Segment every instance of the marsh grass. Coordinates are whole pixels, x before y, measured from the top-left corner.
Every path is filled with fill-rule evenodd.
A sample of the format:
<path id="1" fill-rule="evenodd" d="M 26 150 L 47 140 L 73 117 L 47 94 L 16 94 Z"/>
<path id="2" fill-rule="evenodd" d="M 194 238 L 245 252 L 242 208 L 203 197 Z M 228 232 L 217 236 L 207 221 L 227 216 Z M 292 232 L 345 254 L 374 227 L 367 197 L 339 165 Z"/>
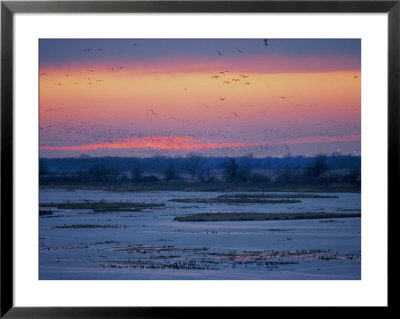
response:
<path id="1" fill-rule="evenodd" d="M 39 212 L 39 216 L 41 216 L 52 215 L 53 213 L 52 211 L 48 210 L 40 210 Z"/>
<path id="2" fill-rule="evenodd" d="M 203 213 L 191 215 L 183 216 L 178 216 L 174 218 L 174 221 L 189 222 L 196 222 L 219 221 L 241 221 L 264 220 L 288 220 L 311 219 L 340 218 L 361 217 L 361 213 L 348 213 L 344 214 L 336 213 L 322 213 L 316 212 L 294 213 L 233 213 Z"/>
<path id="3" fill-rule="evenodd" d="M 245 194 L 241 193 L 239 194 L 225 195 L 221 195 L 216 198 L 223 199 L 230 199 L 234 198 L 239 199 L 264 199 L 262 198 L 276 199 L 276 198 L 280 199 L 303 198 L 301 199 L 316 198 L 339 198 L 339 196 L 328 195 L 306 194 Z"/>
<path id="4" fill-rule="evenodd" d="M 115 211 L 120 211 L 124 210 L 128 211 L 128 209 L 141 209 L 150 208 L 163 207 L 166 205 L 162 203 L 143 203 L 121 202 L 116 202 L 94 201 L 85 201 L 81 202 L 74 202 L 52 203 L 42 203 L 38 206 L 43 207 L 54 207 L 58 209 L 91 209 L 98 212 Z"/>
<path id="5" fill-rule="evenodd" d="M 115 212 L 142 212 L 144 209 L 148 209 L 148 207 L 130 208 L 125 208 L 112 207 L 108 208 L 101 208 L 93 209 L 93 212 L 98 213 Z"/>
<path id="6" fill-rule="evenodd" d="M 299 200 L 281 199 L 273 200 L 253 198 L 222 198 L 219 197 L 215 198 L 186 198 L 174 199 L 168 200 L 172 202 L 191 203 L 210 203 L 233 204 L 248 204 L 246 203 L 253 204 L 257 203 L 264 204 L 289 204 L 302 202 Z"/>
<path id="7" fill-rule="evenodd" d="M 54 226 L 54 228 L 63 229 L 73 228 L 75 229 L 84 228 L 84 229 L 91 228 L 89 229 L 96 228 L 125 228 L 126 226 L 108 225 L 103 225 L 85 224 L 77 224 L 75 225 L 70 225 Z"/>

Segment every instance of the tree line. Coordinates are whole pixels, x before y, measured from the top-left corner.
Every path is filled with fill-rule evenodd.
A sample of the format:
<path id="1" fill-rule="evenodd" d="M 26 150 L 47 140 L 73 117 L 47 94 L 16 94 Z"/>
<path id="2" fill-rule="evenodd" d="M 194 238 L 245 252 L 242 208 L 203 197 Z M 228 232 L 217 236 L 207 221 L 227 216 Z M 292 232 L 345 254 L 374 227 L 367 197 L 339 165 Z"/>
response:
<path id="1" fill-rule="evenodd" d="M 74 182 L 78 183 L 93 182 L 116 182 L 137 183 L 172 182 L 176 181 L 210 183 L 216 182 L 231 183 L 255 183 L 283 185 L 308 184 L 322 184 L 341 183 L 360 184 L 361 178 L 360 157 L 347 157 L 343 159 L 337 156 L 336 157 L 320 154 L 305 161 L 302 156 L 296 160 L 289 157 L 281 159 L 284 165 L 274 168 L 264 165 L 260 173 L 259 160 L 250 156 L 237 158 L 208 158 L 196 153 L 192 153 L 183 158 L 169 158 L 145 159 L 134 159 L 129 169 L 119 166 L 115 166 L 116 161 L 114 157 L 108 161 L 103 158 L 98 162 L 94 162 L 87 168 L 56 169 L 52 168 L 52 159 L 41 159 L 39 163 L 39 175 L 41 183 Z M 146 160 L 152 161 L 153 166 L 149 167 Z M 272 174 L 264 173 L 268 169 Z M 337 164 L 341 161 L 341 165 Z"/>

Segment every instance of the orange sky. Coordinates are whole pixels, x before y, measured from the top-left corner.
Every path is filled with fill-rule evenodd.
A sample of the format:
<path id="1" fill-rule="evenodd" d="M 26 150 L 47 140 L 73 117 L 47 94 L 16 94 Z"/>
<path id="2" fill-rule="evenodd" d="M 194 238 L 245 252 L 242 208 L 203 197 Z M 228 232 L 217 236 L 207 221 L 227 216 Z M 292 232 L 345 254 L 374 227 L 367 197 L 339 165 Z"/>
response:
<path id="1" fill-rule="evenodd" d="M 215 148 L 217 144 L 223 147 L 235 147 L 247 145 L 288 145 L 306 143 L 328 143 L 360 140 L 361 85 L 361 74 L 359 69 L 349 70 L 331 70 L 335 62 L 330 59 L 324 62 L 322 58 L 315 59 L 316 64 L 329 65 L 322 70 L 302 71 L 302 63 L 295 59 L 274 58 L 264 62 L 258 58 L 238 63 L 208 63 L 187 59 L 166 61 L 150 64 L 94 63 L 79 65 L 44 66 L 40 68 L 40 142 L 42 151 L 59 150 L 89 151 L 98 149 L 141 148 L 164 150 L 174 150 L 178 144 L 181 150 L 190 149 L 189 144 L 195 149 Z M 155 137 L 159 139 L 157 143 L 147 146 Z M 283 65 L 280 69 L 274 66 L 279 63 Z"/>
<path id="2" fill-rule="evenodd" d="M 249 77 L 244 79 L 236 73 L 223 74 L 217 79 L 212 79 L 213 73 L 178 73 L 141 75 L 106 72 L 100 72 L 90 76 L 82 72 L 66 77 L 68 70 L 60 70 L 42 77 L 40 88 L 40 109 L 42 114 L 51 109 L 57 109 L 43 117 L 43 121 L 56 121 L 64 118 L 63 111 L 70 112 L 70 106 L 79 106 L 79 114 L 74 114 L 82 120 L 95 119 L 99 121 L 122 117 L 127 118 L 145 120 L 151 109 L 160 116 L 181 117 L 189 120 L 202 119 L 212 121 L 216 113 L 203 108 L 222 107 L 231 112 L 240 112 L 250 120 L 256 120 L 262 112 L 284 114 L 291 111 L 292 116 L 300 116 L 308 108 L 312 109 L 310 116 L 323 118 L 332 114 L 340 115 L 342 111 L 358 114 L 360 110 L 360 73 L 354 71 L 318 73 L 272 74 L 245 74 Z"/>

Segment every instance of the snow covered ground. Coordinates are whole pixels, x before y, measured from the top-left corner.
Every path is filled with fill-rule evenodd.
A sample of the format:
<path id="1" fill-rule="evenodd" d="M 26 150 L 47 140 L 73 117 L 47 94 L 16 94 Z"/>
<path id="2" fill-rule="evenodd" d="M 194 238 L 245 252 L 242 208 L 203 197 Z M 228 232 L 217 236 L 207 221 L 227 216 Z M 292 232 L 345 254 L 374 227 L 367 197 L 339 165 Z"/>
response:
<path id="1" fill-rule="evenodd" d="M 53 203 L 94 201 L 152 203 L 165 204 L 164 207 L 147 208 L 140 211 L 94 212 L 90 209 L 62 209 L 43 207 L 39 210 L 51 210 L 53 214 L 40 216 L 39 253 L 39 279 L 48 279 L 141 280 L 163 279 L 174 280 L 225 280 L 275 280 L 279 279 L 302 280 L 361 280 L 361 218 L 343 218 L 299 220 L 215 222 L 185 222 L 173 221 L 174 217 L 206 212 L 263 212 L 267 213 L 292 212 L 325 212 L 329 213 L 360 212 L 362 196 L 358 193 L 317 194 L 339 197 L 335 198 L 301 198 L 299 203 L 269 204 L 184 203 L 168 201 L 174 198 L 214 198 L 228 193 L 205 192 L 113 192 L 89 190 L 40 189 L 40 203 Z"/>

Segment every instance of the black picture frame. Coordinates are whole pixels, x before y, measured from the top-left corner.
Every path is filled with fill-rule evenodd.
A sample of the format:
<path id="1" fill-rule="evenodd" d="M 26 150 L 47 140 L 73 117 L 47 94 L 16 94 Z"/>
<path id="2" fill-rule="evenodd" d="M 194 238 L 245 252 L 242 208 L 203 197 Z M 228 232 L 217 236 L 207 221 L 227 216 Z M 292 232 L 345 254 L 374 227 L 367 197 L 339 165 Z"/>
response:
<path id="1" fill-rule="evenodd" d="M 157 307 L 153 308 L 141 307 L 68 307 L 64 308 L 56 307 L 14 307 L 13 298 L 13 143 L 13 25 L 14 13 L 124 13 L 129 12 L 152 13 L 220 13 L 224 12 L 253 13 L 259 12 L 280 13 L 388 13 L 388 67 L 388 173 L 388 218 L 397 210 L 396 198 L 398 194 L 400 173 L 399 172 L 400 114 L 400 0 L 392 1 L 371 1 L 367 0 L 345 1 L 274 1 L 1 1 L 1 283 L 1 317 L 11 318 L 171 318 L 190 317 L 194 315 L 213 315 L 224 316 L 236 314 L 247 316 L 257 313 L 263 315 L 281 314 L 282 310 L 277 307 L 252 307 L 252 309 L 218 307 L 213 309 L 206 307 L 193 309 L 192 307 Z M 298 316 L 303 314 L 309 315 L 307 307 L 289 307 Z M 391 302 L 388 297 L 388 307 L 379 307 L 380 310 L 389 311 Z M 330 310 L 333 315 L 341 308 L 337 307 Z"/>

